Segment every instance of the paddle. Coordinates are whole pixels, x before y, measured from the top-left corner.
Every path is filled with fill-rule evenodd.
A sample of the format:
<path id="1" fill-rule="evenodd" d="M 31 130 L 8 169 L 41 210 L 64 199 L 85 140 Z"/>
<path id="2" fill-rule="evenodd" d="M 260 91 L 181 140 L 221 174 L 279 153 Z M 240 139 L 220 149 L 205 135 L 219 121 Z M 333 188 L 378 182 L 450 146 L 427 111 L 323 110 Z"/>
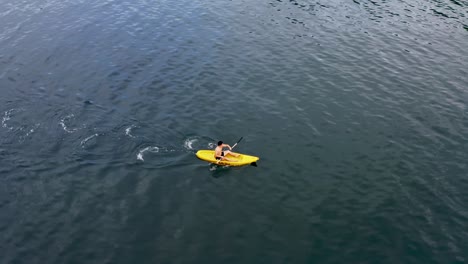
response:
<path id="1" fill-rule="evenodd" d="M 244 138 L 242 137 L 231 147 L 231 151 L 236 145 L 237 147 L 237 144 Z"/>
<path id="2" fill-rule="evenodd" d="M 231 147 L 231 151 L 236 145 L 237 147 L 237 144 L 244 138 L 242 137 Z M 220 158 L 217 162 L 217 165 L 221 160 Z"/>

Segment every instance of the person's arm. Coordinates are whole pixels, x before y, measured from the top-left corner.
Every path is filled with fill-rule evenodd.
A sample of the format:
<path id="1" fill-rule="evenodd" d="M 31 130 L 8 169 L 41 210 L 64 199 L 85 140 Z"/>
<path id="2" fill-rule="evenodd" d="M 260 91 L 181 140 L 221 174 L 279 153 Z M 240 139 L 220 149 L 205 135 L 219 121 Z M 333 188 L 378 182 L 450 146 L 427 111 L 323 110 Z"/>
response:
<path id="1" fill-rule="evenodd" d="M 228 147 L 231 151 L 232 149 L 232 147 L 231 146 L 227 144 L 223 144 L 224 147 Z"/>

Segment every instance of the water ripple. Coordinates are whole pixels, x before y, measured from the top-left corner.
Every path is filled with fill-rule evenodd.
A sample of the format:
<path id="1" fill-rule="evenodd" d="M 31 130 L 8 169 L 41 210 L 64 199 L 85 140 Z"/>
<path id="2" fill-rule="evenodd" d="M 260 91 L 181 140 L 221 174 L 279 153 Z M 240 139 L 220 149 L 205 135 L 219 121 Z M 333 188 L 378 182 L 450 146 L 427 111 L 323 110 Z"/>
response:
<path id="1" fill-rule="evenodd" d="M 77 128 L 71 128 L 71 129 L 66 125 L 66 121 L 67 122 L 75 117 L 74 114 L 69 114 L 71 115 L 68 115 L 59 121 L 59 124 L 62 126 L 63 130 L 69 133 L 72 133 L 78 130 Z"/>
<path id="2" fill-rule="evenodd" d="M 2 113 L 0 131 L 0 245 L 3 263 L 64 263 L 82 261 L 100 263 L 133 263 L 143 259 L 158 263 L 186 262 L 241 263 L 463 263 L 468 259 L 466 244 L 468 217 L 466 147 L 468 137 L 467 102 L 466 0 L 395 1 L 377 0 L 344 0 L 191 1 L 104 0 L 22 1 L 4 0 L 0 12 L 0 82 Z M 235 150 L 261 156 L 261 166 L 237 168 L 211 167 L 193 155 L 198 149 L 213 149 L 218 139 L 233 143 L 241 136 L 245 137 Z"/>
<path id="3" fill-rule="evenodd" d="M 158 153 L 159 151 L 159 147 L 153 147 L 149 146 L 151 147 L 146 147 L 140 150 L 137 155 L 137 160 L 139 160 L 144 161 L 143 156 L 144 153 L 147 152 Z"/>

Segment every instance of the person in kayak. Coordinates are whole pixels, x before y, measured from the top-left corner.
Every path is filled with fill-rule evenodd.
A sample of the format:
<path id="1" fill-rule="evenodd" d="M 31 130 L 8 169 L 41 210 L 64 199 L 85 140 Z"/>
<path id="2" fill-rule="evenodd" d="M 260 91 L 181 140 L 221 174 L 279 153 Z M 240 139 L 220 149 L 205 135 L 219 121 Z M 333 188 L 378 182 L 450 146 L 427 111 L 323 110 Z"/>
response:
<path id="1" fill-rule="evenodd" d="M 216 160 L 221 160 L 230 161 L 234 161 L 230 159 L 226 157 L 226 156 L 230 155 L 236 157 L 240 156 L 239 155 L 230 151 L 232 148 L 231 146 L 227 144 L 223 144 L 223 141 L 219 141 L 215 150 L 214 156 Z M 223 150 L 223 148 L 229 148 L 229 150 Z"/>

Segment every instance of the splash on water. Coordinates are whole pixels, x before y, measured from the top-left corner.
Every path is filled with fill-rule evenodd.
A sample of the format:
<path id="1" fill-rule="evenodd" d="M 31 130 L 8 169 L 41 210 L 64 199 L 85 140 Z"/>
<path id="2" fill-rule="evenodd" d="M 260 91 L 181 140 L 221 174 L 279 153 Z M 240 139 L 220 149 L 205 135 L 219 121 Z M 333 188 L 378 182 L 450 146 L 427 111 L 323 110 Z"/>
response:
<path id="1" fill-rule="evenodd" d="M 2 127 L 6 128 L 10 130 L 12 130 L 16 128 L 8 125 L 8 122 L 11 118 L 13 113 L 16 112 L 21 112 L 25 110 L 20 108 L 18 109 L 13 108 L 9 110 L 4 112 L 4 115 L 2 119 Z M 18 127 L 16 129 L 23 130 L 23 127 Z"/>
<path id="2" fill-rule="evenodd" d="M 135 125 L 131 125 L 131 126 L 126 128 L 125 131 L 125 135 L 130 137 L 132 138 L 136 138 L 131 134 L 131 130 L 135 127 L 136 127 Z"/>
<path id="3" fill-rule="evenodd" d="M 185 149 L 191 151 L 208 148 L 209 149 L 213 149 L 217 146 L 216 145 L 211 138 L 200 136 L 193 136 L 186 138 L 183 145 Z"/>
<path id="4" fill-rule="evenodd" d="M 211 171 L 215 171 L 221 169 L 223 169 L 232 168 L 228 165 L 222 165 L 214 164 L 210 164 L 209 169 Z"/>
<path id="5" fill-rule="evenodd" d="M 76 128 L 70 129 L 66 126 L 65 122 L 70 119 L 73 118 L 74 118 L 74 114 L 71 114 L 67 116 L 60 120 L 59 124 L 61 125 L 64 130 L 65 131 L 69 133 L 73 133 L 74 132 L 77 130 Z"/>
<path id="6" fill-rule="evenodd" d="M 25 135 L 21 137 L 21 140 L 25 140 L 28 137 L 38 129 L 40 125 L 40 123 L 36 123 Z"/>
<path id="7" fill-rule="evenodd" d="M 27 137 L 33 133 L 36 131 L 34 130 L 38 128 L 40 124 L 36 124 L 34 128 L 32 128 L 26 133 L 25 137 Z"/>
<path id="8" fill-rule="evenodd" d="M 11 119 L 11 114 L 14 110 L 15 109 L 11 109 L 7 111 L 5 111 L 2 121 L 2 127 L 7 128 L 11 130 L 12 128 L 7 126 L 7 121 Z"/>
<path id="9" fill-rule="evenodd" d="M 149 151 L 150 152 L 155 153 L 159 152 L 159 148 L 157 147 L 153 147 L 149 146 L 151 147 L 145 147 L 144 149 L 140 150 L 138 154 L 137 155 L 137 160 L 139 160 L 144 161 L 144 160 L 143 156 L 145 152 Z"/>
<path id="10" fill-rule="evenodd" d="M 98 136 L 100 135 L 96 133 L 97 134 L 94 134 L 88 137 L 81 141 L 80 145 L 84 148 L 86 143 L 93 138 L 97 137 Z"/>
<path id="11" fill-rule="evenodd" d="M 40 125 L 40 123 L 38 123 L 31 125 L 27 124 L 28 120 L 18 121 L 17 124 L 12 124 L 14 125 L 9 124 L 9 122 L 12 118 L 12 114 L 13 115 L 17 112 L 21 112 L 25 111 L 25 110 L 21 108 L 17 109 L 13 109 L 15 108 L 5 111 L 1 123 L 3 128 L 5 128 L 11 131 L 15 130 L 16 131 L 18 136 L 19 142 L 22 142 L 33 133 L 35 132 Z"/>
<path id="12" fill-rule="evenodd" d="M 194 149 L 193 144 L 197 142 L 199 140 L 196 138 L 187 138 L 184 143 L 184 147 L 189 150 L 193 150 Z"/>

